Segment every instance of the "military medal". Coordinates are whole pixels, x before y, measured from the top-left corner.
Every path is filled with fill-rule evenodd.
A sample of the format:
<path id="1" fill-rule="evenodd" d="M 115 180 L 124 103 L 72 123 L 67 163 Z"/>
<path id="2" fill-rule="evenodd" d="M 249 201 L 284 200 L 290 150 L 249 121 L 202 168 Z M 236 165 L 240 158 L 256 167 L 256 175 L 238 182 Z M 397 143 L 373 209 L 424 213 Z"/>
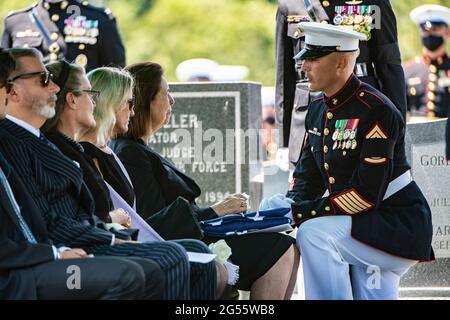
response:
<path id="1" fill-rule="evenodd" d="M 334 131 L 332 138 L 333 141 L 336 141 L 338 137 L 339 133 L 339 130 L 338 129 Z"/>
<path id="2" fill-rule="evenodd" d="M 360 25 L 354 25 L 353 28 L 354 31 L 362 33 L 364 32 L 364 27 Z"/>
<path id="3" fill-rule="evenodd" d="M 366 22 L 367 18 L 367 17 L 371 17 L 372 11 L 371 5 L 362 5 L 364 6 L 359 6 L 360 10 L 359 9 L 360 14 L 364 16 L 364 19 Z"/>
<path id="4" fill-rule="evenodd" d="M 342 119 L 344 120 L 341 120 L 339 132 L 337 140 L 338 139 L 339 141 L 343 140 L 344 135 L 344 131 L 347 123 L 347 119 Z"/>
<path id="5" fill-rule="evenodd" d="M 341 15 L 336 15 L 333 20 L 334 24 L 337 25 L 341 25 L 344 21 L 344 17 Z"/>
<path id="6" fill-rule="evenodd" d="M 363 30 L 362 28 L 361 32 L 366 34 L 367 38 L 365 41 L 369 41 L 371 37 L 372 24 L 373 20 L 372 13 L 372 8 L 369 4 L 369 6 L 361 6 L 361 9 L 364 16 L 364 20 L 361 24 L 362 27 L 363 25 Z"/>
<path id="7" fill-rule="evenodd" d="M 344 8 L 343 6 L 336 6 L 335 9 L 335 16 L 333 20 L 333 23 L 336 25 L 341 25 L 344 21 L 344 17 L 342 15 Z"/>
<path id="8" fill-rule="evenodd" d="M 351 143 L 351 148 L 352 150 L 356 149 L 357 145 L 357 141 L 356 140 L 352 140 Z"/>
<path id="9" fill-rule="evenodd" d="M 346 140 L 350 137 L 351 132 L 351 128 L 350 127 L 352 123 L 352 120 L 354 119 L 349 119 L 347 123 L 346 127 L 344 131 L 343 139 Z"/>
<path id="10" fill-rule="evenodd" d="M 359 119 L 352 119 L 351 130 L 349 139 L 350 138 L 351 140 L 355 139 L 357 131 L 357 127 L 359 122 Z"/>
<path id="11" fill-rule="evenodd" d="M 335 141 L 332 148 L 334 150 L 336 150 L 338 146 L 338 141 Z"/>
<path id="12" fill-rule="evenodd" d="M 353 6 L 348 6 L 347 9 L 347 19 L 345 24 L 348 25 L 353 25 L 354 23 L 354 17 Z"/>
<path id="13" fill-rule="evenodd" d="M 356 16 L 355 14 L 354 23 L 358 25 L 360 25 L 363 21 L 364 23 L 364 17 L 358 14 Z"/>
<path id="14" fill-rule="evenodd" d="M 339 133 L 339 129 L 341 120 L 337 120 L 335 123 L 335 131 L 333 132 L 332 139 L 334 141 L 336 141 L 338 137 Z"/>
<path id="15" fill-rule="evenodd" d="M 352 17 L 347 14 L 344 19 L 343 25 L 344 24 L 345 25 L 349 25 L 353 24 L 353 17 Z"/>
<path id="16" fill-rule="evenodd" d="M 366 6 L 358 6 L 357 9 L 357 15 L 355 17 L 355 23 L 359 24 L 360 25 L 364 25 L 365 21 Z"/>
<path id="17" fill-rule="evenodd" d="M 89 20 L 84 16 L 77 16 L 75 19 L 70 18 L 64 19 L 64 29 L 65 41 L 66 43 L 87 44 L 93 45 L 97 43 L 97 39 L 99 35 L 99 20 Z"/>
<path id="18" fill-rule="evenodd" d="M 347 140 L 345 147 L 345 149 L 350 149 L 352 145 L 352 141 L 354 140 Z"/>
<path id="19" fill-rule="evenodd" d="M 341 129 L 340 132 L 339 132 L 337 140 L 340 141 L 342 141 L 344 133 L 343 129 L 342 131 Z"/>

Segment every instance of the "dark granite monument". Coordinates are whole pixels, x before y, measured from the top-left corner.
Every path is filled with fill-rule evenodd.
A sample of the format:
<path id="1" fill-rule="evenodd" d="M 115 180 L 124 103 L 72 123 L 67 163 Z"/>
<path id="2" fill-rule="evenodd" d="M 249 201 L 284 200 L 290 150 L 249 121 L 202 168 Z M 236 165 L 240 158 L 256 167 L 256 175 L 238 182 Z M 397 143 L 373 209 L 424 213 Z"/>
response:
<path id="1" fill-rule="evenodd" d="M 407 274 L 402 277 L 400 293 L 400 297 L 450 297 L 450 166 L 445 159 L 445 119 L 420 123 L 412 123 L 407 125 L 406 144 L 406 151 L 412 170 L 413 177 L 425 195 L 432 211 L 433 229 L 433 237 L 432 244 L 436 257 L 436 261 L 429 263 L 419 263 L 412 267 Z"/>
<path id="2" fill-rule="evenodd" d="M 262 189 L 263 179 L 262 166 L 263 152 L 261 142 L 261 84 L 246 82 L 220 83 L 209 82 L 205 83 L 196 82 L 194 83 L 170 84 L 170 89 L 175 99 L 175 103 L 170 123 L 156 133 L 150 143 L 153 148 L 172 161 L 182 171 L 194 179 L 202 189 L 202 193 L 196 202 L 201 206 L 209 206 L 233 193 L 246 193 L 250 195 L 250 210 L 257 208 L 262 196 Z"/>

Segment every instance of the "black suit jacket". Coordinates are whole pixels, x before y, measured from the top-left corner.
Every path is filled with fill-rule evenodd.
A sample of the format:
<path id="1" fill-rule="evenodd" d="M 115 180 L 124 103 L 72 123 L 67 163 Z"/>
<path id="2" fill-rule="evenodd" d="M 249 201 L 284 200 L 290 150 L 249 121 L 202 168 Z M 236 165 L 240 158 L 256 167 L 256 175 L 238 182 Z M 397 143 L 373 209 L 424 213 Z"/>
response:
<path id="1" fill-rule="evenodd" d="M 217 216 L 212 208 L 199 208 L 195 203 L 195 199 L 202 193 L 195 181 L 177 169 L 174 165 L 154 151 L 141 140 L 134 140 L 126 138 L 119 138 L 112 141 L 111 146 L 123 163 L 132 181 L 135 191 L 137 212 L 161 234 L 163 234 L 170 238 L 175 229 L 190 226 L 191 231 L 198 229 L 198 221 L 216 218 Z M 170 223 L 166 222 L 171 215 L 173 210 L 167 210 L 168 206 L 180 204 L 181 199 L 186 199 L 189 205 L 187 210 L 181 210 L 176 219 L 169 219 Z M 190 237 L 198 237 L 193 234 Z"/>
<path id="2" fill-rule="evenodd" d="M 0 140 L 0 149 L 21 178 L 30 194 L 36 202 L 44 217 L 49 235 L 55 244 L 83 248 L 99 244 L 111 244 L 112 234 L 108 231 L 95 227 L 93 212 L 94 204 L 90 193 L 83 181 L 81 172 L 74 162 L 62 154 L 57 148 L 53 148 L 26 130 L 7 119 L 0 120 L 0 126 L 15 138 Z M 83 208 L 82 204 L 86 204 Z"/>
<path id="3" fill-rule="evenodd" d="M 55 259 L 52 247 L 48 237 L 44 221 L 39 209 L 14 170 L 0 153 L 0 166 L 7 177 L 10 186 L 21 209 L 21 213 L 33 234 L 38 242 L 38 244 L 32 244 L 27 241 L 22 234 L 18 220 L 7 194 L 3 187 L 0 186 L 0 295 L 0 299 L 36 299 L 35 279 L 34 274 L 30 267 L 43 263 L 52 261 Z M 9 139 L 8 134 L 0 129 L 0 140 Z"/>

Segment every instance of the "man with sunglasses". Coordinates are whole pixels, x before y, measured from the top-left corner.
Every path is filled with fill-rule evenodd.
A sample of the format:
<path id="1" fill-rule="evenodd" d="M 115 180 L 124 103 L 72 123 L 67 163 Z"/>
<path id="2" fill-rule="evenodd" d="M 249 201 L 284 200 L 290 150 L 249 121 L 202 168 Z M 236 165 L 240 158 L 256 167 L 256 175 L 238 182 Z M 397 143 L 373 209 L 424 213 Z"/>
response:
<path id="1" fill-rule="evenodd" d="M 0 149 L 23 180 L 29 193 L 31 193 L 45 220 L 49 237 L 52 241 L 69 246 L 78 246 L 87 252 L 108 256 L 122 256 L 134 260 L 134 257 L 144 258 L 143 268 L 148 271 L 145 266 L 148 262 L 156 262 L 163 271 L 163 277 L 155 276 L 156 280 L 164 282 L 162 298 L 173 299 L 189 299 L 192 295 L 199 299 L 213 299 L 215 291 L 215 262 L 204 264 L 197 271 L 191 285 L 190 268 L 187 253 L 180 244 L 166 241 L 139 243 L 132 241 L 124 234 L 110 232 L 93 214 L 95 206 L 92 195 L 84 183 L 80 169 L 40 132 L 40 128 L 46 120 L 54 116 L 57 96 L 60 89 L 46 72 L 39 52 L 35 49 L 10 49 L 11 53 L 18 65 L 8 80 L 10 88 L 7 119 L 0 120 L 0 127 L 9 132 L 14 138 L 0 141 Z M 56 82 L 63 83 L 64 72 L 61 72 Z M 198 287 L 197 283 L 206 284 Z"/>
<path id="2" fill-rule="evenodd" d="M 16 172 L 0 153 L 0 248 L 0 299 L 131 299 L 151 297 L 143 295 L 146 276 L 153 276 L 149 273 L 145 274 L 143 268 L 136 263 L 122 258 L 93 258 L 82 249 L 58 248 L 54 246 L 48 238 L 46 227 L 41 212 Z M 7 102 L 7 96 L 12 86 L 7 83 L 7 78 L 13 71 L 15 66 L 14 61 L 7 51 L 0 49 L 0 119 L 4 118 L 4 113 Z M 76 267 L 82 272 L 78 289 L 73 290 L 68 286 L 70 274 L 67 273 L 71 266 Z M 7 139 L 14 139 L 7 133 L 0 128 L 0 140 Z M 158 266 L 149 262 L 148 269 L 154 268 L 156 273 L 162 273 Z M 160 298 L 161 289 L 151 291 L 155 298 Z M 97 270 L 105 270 L 99 278 Z"/>
<path id="3" fill-rule="evenodd" d="M 407 86 L 408 109 L 411 113 L 411 115 L 424 116 L 429 119 L 444 118 L 448 116 L 448 111 L 450 107 L 450 59 L 446 52 L 446 42 L 450 36 L 449 26 L 450 20 L 450 9 L 446 7 L 438 5 L 422 5 L 411 11 L 410 16 L 411 20 L 418 26 L 423 47 L 422 52 L 422 57 L 417 57 L 405 63 L 404 67 Z"/>

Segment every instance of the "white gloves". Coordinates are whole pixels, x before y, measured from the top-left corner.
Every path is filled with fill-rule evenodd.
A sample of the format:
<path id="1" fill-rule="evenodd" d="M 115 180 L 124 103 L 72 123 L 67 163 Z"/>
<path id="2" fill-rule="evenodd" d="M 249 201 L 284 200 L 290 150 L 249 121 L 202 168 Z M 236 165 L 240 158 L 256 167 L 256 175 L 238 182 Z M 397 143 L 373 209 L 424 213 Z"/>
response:
<path id="1" fill-rule="evenodd" d="M 259 208 L 259 210 L 265 210 L 277 208 L 290 208 L 292 203 L 295 201 L 291 199 L 282 194 L 278 194 L 267 198 L 264 198 L 261 202 Z"/>

